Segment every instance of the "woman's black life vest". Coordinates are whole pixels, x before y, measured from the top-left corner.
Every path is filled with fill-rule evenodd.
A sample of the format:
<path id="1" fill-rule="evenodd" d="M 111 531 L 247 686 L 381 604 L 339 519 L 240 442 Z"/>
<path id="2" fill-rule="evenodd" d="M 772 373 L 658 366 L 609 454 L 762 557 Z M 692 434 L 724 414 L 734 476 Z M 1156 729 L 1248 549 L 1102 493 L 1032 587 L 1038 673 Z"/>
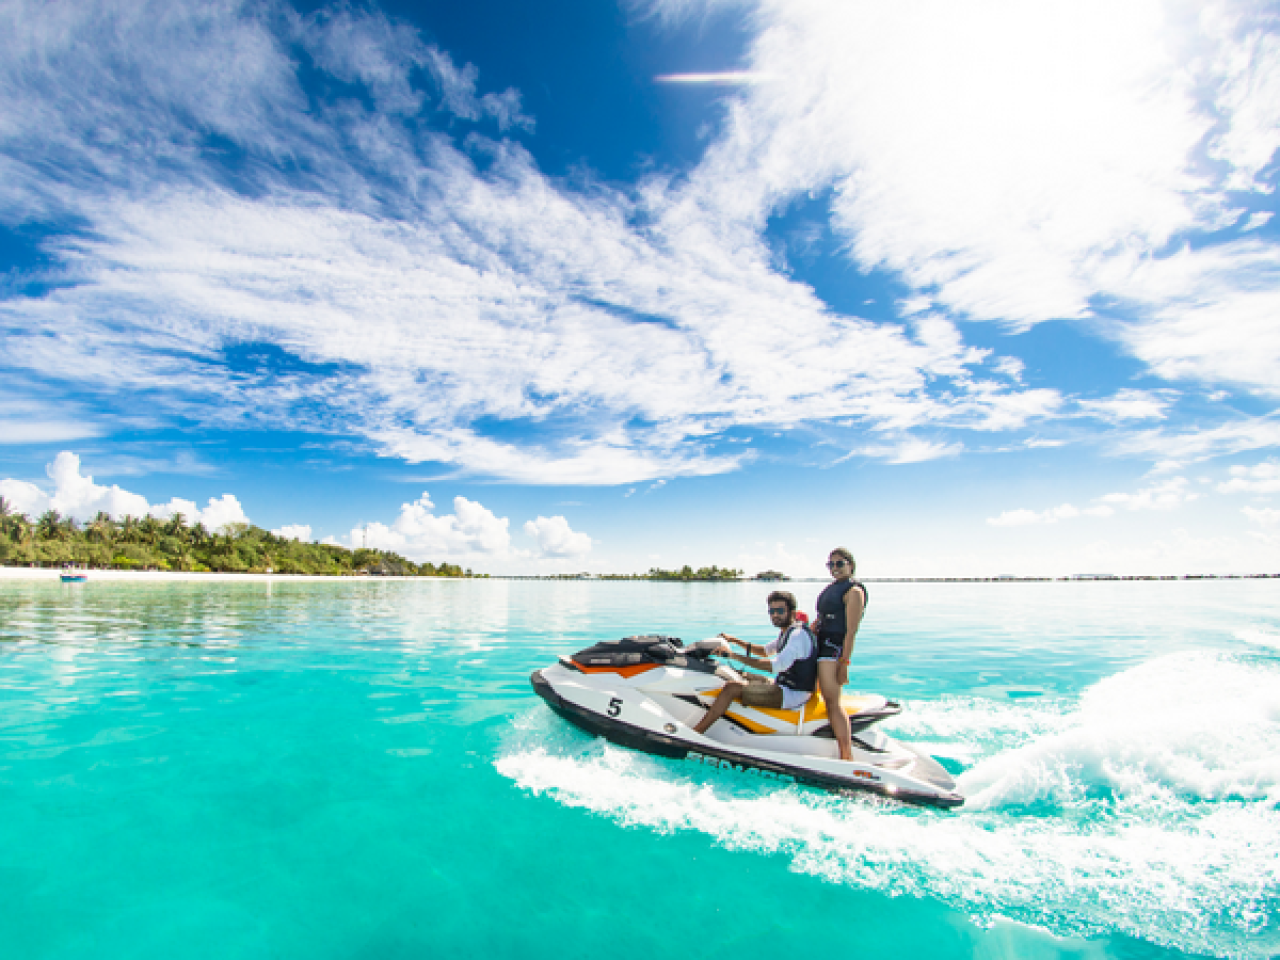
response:
<path id="1" fill-rule="evenodd" d="M 776 684 L 798 691 L 813 692 L 817 684 L 818 643 L 806 624 L 796 622 L 785 630 L 779 643 L 778 654 L 784 649 L 795 631 L 802 630 L 809 634 L 811 645 L 809 656 L 795 660 L 792 665 L 776 676 Z"/>
<path id="2" fill-rule="evenodd" d="M 819 636 L 835 636 L 841 644 L 847 632 L 846 609 L 844 599 L 847 592 L 854 587 L 862 588 L 864 599 L 864 608 L 869 599 L 869 595 L 864 584 L 851 578 L 844 580 L 837 580 L 828 585 L 817 598 L 817 618 L 816 631 Z"/>

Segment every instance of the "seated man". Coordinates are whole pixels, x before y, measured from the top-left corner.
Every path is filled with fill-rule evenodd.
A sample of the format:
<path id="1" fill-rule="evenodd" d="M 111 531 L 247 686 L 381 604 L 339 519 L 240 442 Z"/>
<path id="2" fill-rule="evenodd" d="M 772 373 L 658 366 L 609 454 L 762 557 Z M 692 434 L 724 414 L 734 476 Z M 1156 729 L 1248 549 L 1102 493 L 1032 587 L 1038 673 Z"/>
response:
<path id="1" fill-rule="evenodd" d="M 734 699 L 740 698 L 745 705 L 771 708 L 796 709 L 808 700 L 816 686 L 818 647 L 808 626 L 796 619 L 796 599 L 792 593 L 775 590 L 768 598 L 768 612 L 773 625 L 780 630 L 778 638 L 763 647 L 745 642 L 726 634 L 720 634 L 725 641 L 718 652 L 751 667 L 776 673 L 776 681 L 748 683 L 740 674 L 724 668 L 731 677 L 705 715 L 693 729 L 698 733 L 705 733 L 725 712 Z M 735 654 L 727 643 L 737 643 L 745 649 L 743 654 Z"/>

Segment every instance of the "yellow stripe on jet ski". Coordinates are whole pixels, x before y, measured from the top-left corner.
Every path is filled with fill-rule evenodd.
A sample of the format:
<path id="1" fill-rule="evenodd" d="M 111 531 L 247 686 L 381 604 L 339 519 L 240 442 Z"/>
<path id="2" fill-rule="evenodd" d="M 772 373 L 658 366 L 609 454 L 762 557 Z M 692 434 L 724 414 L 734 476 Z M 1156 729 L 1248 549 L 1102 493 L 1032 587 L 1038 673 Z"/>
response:
<path id="1" fill-rule="evenodd" d="M 801 710 L 805 712 L 805 722 L 829 719 L 826 705 L 821 696 L 817 692 L 800 708 L 790 710 L 757 706 L 752 708 L 759 713 L 795 726 L 800 721 Z M 878 704 L 878 698 L 853 695 L 846 695 L 841 698 L 841 703 L 846 712 L 854 715 L 871 706 Z"/>

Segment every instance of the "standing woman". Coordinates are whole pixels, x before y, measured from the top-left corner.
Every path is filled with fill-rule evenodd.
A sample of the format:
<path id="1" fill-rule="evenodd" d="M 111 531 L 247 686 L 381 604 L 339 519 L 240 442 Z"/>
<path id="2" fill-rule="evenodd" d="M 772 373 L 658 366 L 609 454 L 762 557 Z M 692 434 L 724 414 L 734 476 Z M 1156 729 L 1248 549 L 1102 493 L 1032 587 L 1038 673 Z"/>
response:
<path id="1" fill-rule="evenodd" d="M 838 746 L 841 760 L 852 760 L 851 728 L 849 720 L 841 705 L 841 689 L 848 681 L 849 666 L 857 632 L 868 598 L 865 586 L 852 578 L 856 565 L 849 550 L 839 547 L 830 552 L 827 567 L 834 579 L 817 598 L 818 683 Z"/>

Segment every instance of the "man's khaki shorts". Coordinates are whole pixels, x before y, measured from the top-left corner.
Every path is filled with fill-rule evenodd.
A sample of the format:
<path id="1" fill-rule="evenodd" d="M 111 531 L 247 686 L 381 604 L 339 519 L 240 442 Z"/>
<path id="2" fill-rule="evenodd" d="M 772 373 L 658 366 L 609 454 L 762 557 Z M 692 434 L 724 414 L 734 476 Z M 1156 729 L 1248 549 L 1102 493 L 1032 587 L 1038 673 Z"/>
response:
<path id="1" fill-rule="evenodd" d="M 745 688 L 738 698 L 746 706 L 780 709 L 783 705 L 783 691 L 779 686 L 764 677 L 754 674 L 743 674 L 724 664 L 716 668 L 716 675 L 724 681 L 745 684 Z"/>
<path id="2" fill-rule="evenodd" d="M 783 690 L 777 684 L 764 680 L 757 682 L 749 682 L 739 697 L 740 701 L 746 706 L 779 709 L 783 707 Z"/>

